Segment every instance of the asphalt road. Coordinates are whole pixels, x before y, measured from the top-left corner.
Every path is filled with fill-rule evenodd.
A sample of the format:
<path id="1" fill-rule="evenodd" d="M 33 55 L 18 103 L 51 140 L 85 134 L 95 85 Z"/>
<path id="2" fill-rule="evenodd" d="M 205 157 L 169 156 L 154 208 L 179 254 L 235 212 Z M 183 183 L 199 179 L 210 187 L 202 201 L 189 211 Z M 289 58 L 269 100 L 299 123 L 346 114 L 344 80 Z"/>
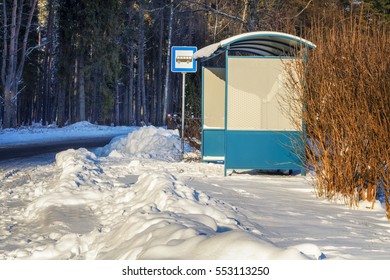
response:
<path id="1" fill-rule="evenodd" d="M 15 158 L 28 157 L 45 153 L 57 152 L 72 148 L 76 149 L 82 147 L 87 148 L 100 147 L 105 145 L 109 143 L 114 136 L 108 137 L 104 136 L 106 137 L 88 138 L 74 139 L 51 142 L 46 142 L 23 145 L 11 146 L 0 146 L 0 161 Z"/>

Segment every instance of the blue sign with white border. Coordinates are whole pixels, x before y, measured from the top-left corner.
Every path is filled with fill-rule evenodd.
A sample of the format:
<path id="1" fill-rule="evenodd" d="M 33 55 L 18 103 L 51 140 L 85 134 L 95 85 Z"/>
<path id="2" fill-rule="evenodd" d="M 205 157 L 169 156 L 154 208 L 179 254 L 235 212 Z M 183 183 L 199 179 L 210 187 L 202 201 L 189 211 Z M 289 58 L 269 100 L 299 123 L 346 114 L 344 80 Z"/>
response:
<path id="1" fill-rule="evenodd" d="M 171 71 L 174 72 L 180 72 L 184 73 L 188 72 L 193 73 L 197 71 L 197 65 L 196 60 L 192 58 L 192 55 L 197 51 L 197 47 L 189 46 L 172 46 L 171 51 L 172 56 L 171 59 Z"/>

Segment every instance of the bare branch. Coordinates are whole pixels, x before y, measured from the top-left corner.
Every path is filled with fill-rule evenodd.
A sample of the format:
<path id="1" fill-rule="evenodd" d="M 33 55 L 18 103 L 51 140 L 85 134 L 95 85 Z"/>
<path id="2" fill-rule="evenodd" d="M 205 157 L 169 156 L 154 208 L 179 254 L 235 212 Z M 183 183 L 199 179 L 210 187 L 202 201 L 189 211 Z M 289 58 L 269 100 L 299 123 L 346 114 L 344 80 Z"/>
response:
<path id="1" fill-rule="evenodd" d="M 17 79 L 19 79 L 21 77 L 24 66 L 27 43 L 30 31 L 31 24 L 34 13 L 35 8 L 37 3 L 37 0 L 32 0 L 29 14 L 25 32 L 23 40 L 22 52 L 21 57 L 21 61 L 18 68 L 17 73 Z"/>
<path id="2" fill-rule="evenodd" d="M 204 3 L 198 1 L 192 0 L 183 0 L 185 1 L 181 1 L 181 5 L 184 2 L 186 2 L 197 5 L 202 6 L 206 11 L 210 11 L 216 14 L 232 19 L 236 20 L 244 24 L 247 24 L 247 21 L 239 17 L 232 15 L 226 13 L 212 7 Z M 198 9 L 197 11 L 199 11 Z"/>
<path id="3" fill-rule="evenodd" d="M 12 102 L 13 100 L 13 102 L 17 100 L 19 95 L 20 93 L 21 95 L 21 93 L 26 87 L 25 85 L 22 89 L 18 90 L 18 91 L 13 98 Z M 22 82 L 23 81 L 18 81 L 18 84 Z"/>
<path id="4" fill-rule="evenodd" d="M 164 4 L 164 6 L 152 9 L 144 9 L 144 11 L 149 13 L 158 12 L 163 10 L 169 6 L 167 3 L 165 6 Z"/>
<path id="5" fill-rule="evenodd" d="M 28 48 L 25 53 L 25 57 L 27 58 L 34 50 L 43 48 L 45 46 L 50 42 L 45 42 L 40 44 L 39 44 L 35 46 Z"/>
<path id="6" fill-rule="evenodd" d="M 306 5 L 299 13 L 294 16 L 285 18 L 282 18 L 282 20 L 287 19 L 291 19 L 296 18 L 302 14 L 309 6 L 312 2 L 312 0 L 310 0 Z"/>
<path id="7" fill-rule="evenodd" d="M 297 17 L 305 11 L 312 2 L 312 0 L 310 0 L 304 8 L 296 15 L 293 17 Z"/>

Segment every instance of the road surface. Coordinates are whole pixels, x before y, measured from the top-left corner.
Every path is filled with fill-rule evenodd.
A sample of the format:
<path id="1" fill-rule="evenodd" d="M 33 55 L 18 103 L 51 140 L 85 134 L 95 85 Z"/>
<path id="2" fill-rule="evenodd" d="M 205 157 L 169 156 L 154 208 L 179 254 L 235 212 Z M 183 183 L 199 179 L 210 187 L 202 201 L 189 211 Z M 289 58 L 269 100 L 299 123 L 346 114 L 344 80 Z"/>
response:
<path id="1" fill-rule="evenodd" d="M 76 149 L 82 147 L 86 148 L 99 147 L 103 146 L 109 143 L 114 136 L 103 136 L 105 137 L 86 138 L 70 139 L 58 141 L 54 141 L 38 143 L 31 144 L 10 146 L 11 145 L 4 146 L 0 146 L 0 161 L 14 158 L 23 157 L 28 157 L 40 154 L 46 153 L 57 152 L 68 149 L 72 148 Z"/>

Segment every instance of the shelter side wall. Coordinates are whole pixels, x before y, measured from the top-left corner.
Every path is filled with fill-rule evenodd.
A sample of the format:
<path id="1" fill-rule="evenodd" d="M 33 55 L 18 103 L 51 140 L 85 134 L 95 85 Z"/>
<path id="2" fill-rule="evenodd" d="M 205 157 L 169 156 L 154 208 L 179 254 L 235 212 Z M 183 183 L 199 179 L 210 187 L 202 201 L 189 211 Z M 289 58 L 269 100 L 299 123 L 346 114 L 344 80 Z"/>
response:
<path id="1" fill-rule="evenodd" d="M 225 129 L 225 68 L 209 68 L 203 67 L 202 84 L 202 108 L 203 112 L 202 125 L 202 158 L 206 161 L 217 161 L 224 160 L 225 142 L 225 135 L 224 137 Z"/>
<path id="2" fill-rule="evenodd" d="M 218 128 L 223 130 L 225 126 L 225 68 L 204 68 L 203 73 L 203 114 L 203 128 L 205 129 L 210 128 L 214 129 Z"/>
<path id="3" fill-rule="evenodd" d="M 277 131 L 282 130 L 291 131 L 296 130 L 288 113 L 288 107 L 285 103 L 285 99 L 288 93 L 286 86 L 287 74 L 286 67 L 294 63 L 294 59 L 286 58 L 235 57 L 234 57 L 228 57 L 228 93 L 227 116 L 227 130 L 273 130 Z"/>

